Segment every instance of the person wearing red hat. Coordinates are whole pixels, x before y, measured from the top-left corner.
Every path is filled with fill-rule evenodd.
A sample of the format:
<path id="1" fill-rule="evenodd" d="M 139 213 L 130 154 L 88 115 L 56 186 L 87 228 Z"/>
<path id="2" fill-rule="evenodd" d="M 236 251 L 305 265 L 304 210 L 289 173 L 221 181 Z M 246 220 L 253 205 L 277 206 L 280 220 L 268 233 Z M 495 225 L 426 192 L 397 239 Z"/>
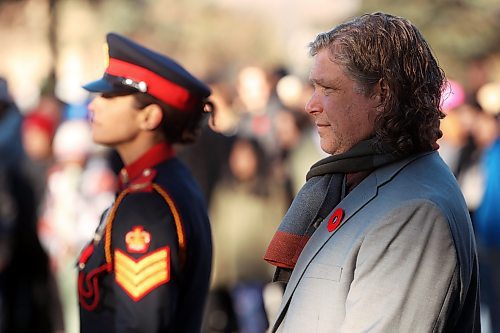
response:
<path id="1" fill-rule="evenodd" d="M 119 190 L 114 204 L 104 213 L 94 238 L 82 252 L 78 264 L 79 269 L 78 286 L 80 309 L 81 332 L 199 332 L 210 277 L 212 252 L 211 233 L 206 207 L 201 192 L 187 168 L 176 158 L 173 144 L 193 142 L 204 112 L 212 110 L 213 106 L 209 99 L 210 89 L 176 62 L 168 57 L 146 48 L 121 35 L 110 32 L 107 36 L 109 63 L 102 78 L 83 87 L 88 91 L 98 93 L 89 106 L 94 142 L 115 148 L 125 165 L 119 174 Z"/>

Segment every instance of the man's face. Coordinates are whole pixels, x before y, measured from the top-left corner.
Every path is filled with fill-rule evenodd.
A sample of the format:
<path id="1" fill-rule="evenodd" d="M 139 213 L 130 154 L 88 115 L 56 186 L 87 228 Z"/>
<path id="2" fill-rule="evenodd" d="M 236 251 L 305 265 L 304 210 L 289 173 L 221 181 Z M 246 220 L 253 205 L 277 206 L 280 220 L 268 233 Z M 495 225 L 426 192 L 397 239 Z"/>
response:
<path id="1" fill-rule="evenodd" d="M 140 112 L 134 105 L 134 98 L 132 95 L 118 96 L 109 96 L 105 94 L 95 98 L 89 105 L 89 110 L 91 114 L 92 132 L 93 140 L 97 143 L 118 148 L 134 141 L 134 140 L 140 132 L 140 128 L 138 119 Z"/>
<path id="2" fill-rule="evenodd" d="M 339 154 L 347 151 L 358 142 L 368 138 L 373 135 L 374 121 L 376 114 L 376 107 L 380 104 L 378 95 L 365 94 L 359 89 L 359 85 L 344 73 L 343 67 L 331 61 L 329 50 L 323 48 L 314 57 L 314 62 L 310 74 L 310 80 L 314 88 L 313 94 L 304 109 L 313 116 L 320 138 L 321 148 L 326 152 L 333 155 Z"/>

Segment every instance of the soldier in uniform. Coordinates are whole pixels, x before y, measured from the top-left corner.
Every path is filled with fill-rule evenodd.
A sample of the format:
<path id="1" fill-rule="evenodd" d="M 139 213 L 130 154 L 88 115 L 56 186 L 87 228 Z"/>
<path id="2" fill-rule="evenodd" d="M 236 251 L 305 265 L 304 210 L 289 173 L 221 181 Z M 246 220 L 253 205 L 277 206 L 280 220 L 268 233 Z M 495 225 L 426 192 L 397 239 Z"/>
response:
<path id="1" fill-rule="evenodd" d="M 210 277 L 212 248 L 210 227 L 205 204 L 200 191 L 187 168 L 175 156 L 173 144 L 193 141 L 204 111 L 212 110 L 209 88 L 172 59 L 144 47 L 118 34 L 110 33 L 107 37 L 109 62 L 102 79 L 83 86 L 87 91 L 99 93 L 89 106 L 94 142 L 115 148 L 123 161 L 124 167 L 119 174 L 119 191 L 112 207 L 105 211 L 94 238 L 82 252 L 78 264 L 79 268 L 78 287 L 80 308 L 81 332 L 199 332 Z"/>

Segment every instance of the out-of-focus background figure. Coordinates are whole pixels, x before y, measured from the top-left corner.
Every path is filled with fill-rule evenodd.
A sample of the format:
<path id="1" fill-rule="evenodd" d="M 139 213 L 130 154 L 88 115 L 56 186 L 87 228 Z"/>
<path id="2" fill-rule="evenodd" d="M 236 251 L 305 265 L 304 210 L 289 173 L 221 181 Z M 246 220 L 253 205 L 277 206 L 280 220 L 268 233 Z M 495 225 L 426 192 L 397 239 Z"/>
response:
<path id="1" fill-rule="evenodd" d="M 64 328 L 60 301 L 55 278 L 50 268 L 49 259 L 40 243 L 37 232 L 37 200 L 34 189 L 29 177 L 23 169 L 24 154 L 21 141 L 21 131 L 22 117 L 14 101 L 9 94 L 6 80 L 0 77 L 0 145 L 1 149 L 0 178 L 0 332 L 44 332 L 49 333 L 62 332 Z"/>
<path id="2" fill-rule="evenodd" d="M 27 230 L 35 231 L 41 245 L 32 248 L 46 260 L 54 281 L 50 288 L 60 300 L 65 333 L 77 333 L 76 291 L 73 280 L 75 258 L 85 234 L 96 227 L 93 215 L 113 199 L 115 173 L 122 166 L 115 152 L 86 143 L 87 105 L 91 97 L 80 86 L 103 72 L 102 36 L 109 31 L 123 33 L 178 59 L 211 86 L 217 110 L 213 118 L 204 125 L 199 140 L 191 146 L 177 147 L 179 157 L 186 162 L 203 190 L 214 229 L 214 260 L 216 271 L 212 278 L 212 296 L 207 307 L 203 332 L 265 332 L 265 322 L 273 320 L 283 291 L 266 282 L 266 263 L 254 271 L 260 273 L 255 288 L 238 288 L 250 280 L 240 269 L 248 259 L 257 264 L 265 250 L 258 247 L 268 240 L 280 219 L 279 211 L 286 208 L 305 182 L 304 176 L 311 165 L 325 156 L 319 147 L 318 135 L 303 108 L 311 87 L 307 80 L 311 61 L 307 53 L 307 44 L 317 33 L 349 18 L 367 12 L 382 11 L 408 18 L 422 31 L 450 81 L 442 104 L 447 117 L 442 120 L 443 137 L 439 142 L 441 154 L 458 180 L 472 216 L 480 252 L 483 333 L 500 332 L 498 301 L 500 228 L 498 184 L 498 127 L 500 67 L 500 4 L 497 0 L 463 1 L 423 0 L 413 4 L 388 0 L 315 0 L 311 2 L 283 0 L 195 0 L 184 1 L 162 0 L 72 0 L 0 0 L 0 75 L 7 81 L 0 81 L 0 88 L 9 83 L 9 91 L 0 89 L 2 100 L 9 101 L 0 116 L 0 166 L 13 166 L 32 190 L 35 219 Z M 230 170 L 230 157 L 239 146 L 246 146 L 247 153 L 237 153 L 238 159 L 248 159 L 255 151 L 247 147 L 258 147 L 259 161 L 265 168 L 257 170 L 257 180 L 240 180 Z M 249 329 L 244 318 L 253 306 L 260 314 Z M 3 311 L 0 320 L 5 323 L 9 317 Z M 0 193 L 10 193 L 2 182 Z M 13 235 L 15 229 L 8 229 L 3 235 Z M 252 244 L 250 254 L 245 248 Z"/>
<path id="3" fill-rule="evenodd" d="M 268 326 L 263 295 L 264 289 L 273 276 L 270 267 L 262 260 L 262 256 L 277 224 L 289 205 L 281 177 L 274 177 L 264 150 L 258 140 L 239 137 L 234 140 L 227 162 L 227 169 L 214 191 L 210 207 L 215 253 L 214 257 L 213 296 L 227 295 L 232 302 L 239 329 L 245 332 L 263 332 Z M 221 324 L 213 318 L 215 309 L 209 309 L 208 320 Z"/>
<path id="4" fill-rule="evenodd" d="M 481 196 L 473 216 L 476 227 L 476 235 L 478 242 L 483 301 L 488 310 L 491 322 L 492 332 L 500 332 L 500 283 L 500 178 L 500 83 L 487 83 L 480 88 L 477 93 L 478 103 L 483 111 L 477 119 L 476 137 L 481 148 L 480 166 L 483 177 Z"/>
<path id="5" fill-rule="evenodd" d="M 38 231 L 43 245 L 49 255 L 51 262 L 51 266 L 56 275 L 64 309 L 65 321 L 69 327 L 78 327 L 78 300 L 76 292 L 77 273 L 75 269 L 75 261 L 84 246 L 93 235 L 98 220 L 103 210 L 109 206 L 114 200 L 115 176 L 110 167 L 107 163 L 102 151 L 98 151 L 92 143 L 90 125 L 85 119 L 74 118 L 66 120 L 58 127 L 53 139 L 52 147 L 53 151 L 53 163 L 46 173 L 46 185 L 44 201 L 39 213 Z"/>

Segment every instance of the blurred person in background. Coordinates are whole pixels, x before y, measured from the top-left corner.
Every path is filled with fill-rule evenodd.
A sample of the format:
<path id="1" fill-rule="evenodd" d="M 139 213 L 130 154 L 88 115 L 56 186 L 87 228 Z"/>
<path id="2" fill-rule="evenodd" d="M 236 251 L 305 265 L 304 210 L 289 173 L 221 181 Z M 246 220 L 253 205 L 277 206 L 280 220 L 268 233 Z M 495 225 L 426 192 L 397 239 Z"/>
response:
<path id="1" fill-rule="evenodd" d="M 60 123 L 66 119 L 65 114 L 66 109 L 67 111 L 68 105 L 62 101 L 56 96 L 54 94 L 45 92 L 46 87 L 42 87 L 42 95 L 35 108 L 30 112 L 34 112 L 42 114 L 53 122 L 57 127 Z"/>
<path id="2" fill-rule="evenodd" d="M 440 100 L 444 76 L 426 41 L 416 27 L 406 19 L 382 13 L 373 13 L 357 17 L 317 36 L 309 48 L 314 62 L 309 76 L 315 90 L 305 108 L 313 117 L 318 130 L 322 149 L 331 155 L 313 165 L 307 175 L 307 181 L 297 195 L 269 245 L 265 259 L 277 267 L 274 280 L 286 283 L 285 293 L 272 331 L 289 332 L 327 331 L 348 332 L 429 332 L 433 331 L 480 332 L 478 263 L 472 226 L 464 198 L 453 175 L 438 154 L 436 141 L 441 135 L 439 120 L 444 116 L 440 109 Z"/>
<path id="3" fill-rule="evenodd" d="M 497 103 L 490 108 L 482 102 L 484 110 L 476 121 L 477 127 L 477 139 L 483 148 L 483 153 L 481 159 L 481 165 L 484 178 L 484 190 L 474 214 L 474 222 L 478 244 L 481 279 L 481 297 L 488 311 L 490 328 L 492 333 L 500 333 L 500 266 L 500 115 L 500 84 L 497 83 L 491 97 Z"/>
<path id="4" fill-rule="evenodd" d="M 7 82 L 4 78 L 0 77 L 0 115 L 1 119 L 0 126 L 0 166 L 5 167 L 10 167 L 18 164 L 23 157 L 24 156 L 21 137 L 21 129 L 23 118 L 17 106 L 10 95 Z"/>
<path id="5" fill-rule="evenodd" d="M 438 141 L 440 155 L 451 170 L 455 176 L 464 195 L 472 219 L 475 218 L 473 214 L 479 203 L 484 190 L 484 181 L 483 172 L 481 166 L 481 157 L 487 141 L 483 135 L 487 133 L 482 132 L 483 117 L 483 113 L 481 109 L 468 102 L 466 98 L 467 93 L 459 82 L 452 80 L 447 80 L 444 86 L 441 98 L 441 107 L 446 116 L 441 122 L 440 127 L 442 131 L 443 135 Z"/>
<path id="6" fill-rule="evenodd" d="M 33 184 L 38 205 L 42 203 L 45 192 L 48 172 L 54 162 L 52 147 L 54 137 L 57 126 L 56 121 L 44 113 L 37 110 L 25 114 L 22 125 L 22 142 L 26 157 L 23 164 L 26 172 L 29 176 Z"/>
<path id="7" fill-rule="evenodd" d="M 500 264 L 500 260 L 496 254 L 500 245 L 500 239 L 497 235 L 500 223 L 498 219 L 499 214 L 494 211 L 500 199 L 500 195 L 497 190 L 499 168 L 496 161 L 498 134 L 498 125 L 495 119 L 494 112 L 489 112 L 483 109 L 476 97 L 465 91 L 460 83 L 449 79 L 442 96 L 442 109 L 447 115 L 441 122 L 443 137 L 438 141 L 440 154 L 453 172 L 464 195 L 470 213 L 478 244 L 478 253 L 480 270 L 481 306 L 482 322 L 486 332 L 500 332 L 498 318 L 495 314 L 499 312 L 500 293 L 498 283 L 500 276 L 495 268 Z M 477 93 L 483 87 L 479 86 L 473 91 Z"/>
<path id="8" fill-rule="evenodd" d="M 319 147 L 313 139 L 311 135 L 312 124 L 306 113 L 283 108 L 277 112 L 275 122 L 276 136 L 279 154 L 277 163 L 277 167 L 286 187 L 289 198 L 289 205 L 305 182 L 304 174 L 308 169 L 312 163 L 325 156 L 320 150 Z"/>
<path id="9" fill-rule="evenodd" d="M 299 119 L 300 113 L 286 109 L 282 109 L 277 112 L 275 120 L 276 134 L 279 155 L 278 155 L 275 163 L 274 172 L 278 178 L 281 178 L 285 188 L 289 206 L 296 194 L 295 188 L 297 187 L 295 183 L 296 179 L 293 177 L 296 166 L 293 159 L 293 155 L 301 140 L 303 132 L 301 126 L 302 124 Z M 303 178 L 303 171 L 301 174 L 301 178 Z M 300 182 L 302 186 L 304 182 Z"/>
<path id="10" fill-rule="evenodd" d="M 302 79 L 294 75 L 287 75 L 280 78 L 275 85 L 275 99 L 279 99 L 280 106 L 275 112 L 275 116 L 273 119 L 273 126 L 275 130 L 275 136 L 278 148 L 277 157 L 278 162 L 277 165 L 282 171 L 286 180 L 287 187 L 292 199 L 298 192 L 305 182 L 304 174 L 308 171 L 310 166 L 316 161 L 327 156 L 321 149 L 314 125 L 309 116 L 303 108 L 309 96 L 310 85 L 305 83 Z"/>
<path id="11" fill-rule="evenodd" d="M 228 169 L 214 190 L 213 198 L 209 210 L 213 229 L 214 249 L 214 274 L 212 285 L 211 300 L 207 314 L 204 332 L 226 332 L 236 330 L 243 333 L 255 333 L 264 332 L 268 327 L 268 320 L 264 302 L 263 293 L 265 287 L 272 277 L 272 270 L 261 258 L 280 218 L 285 212 L 288 203 L 284 187 L 271 173 L 269 158 L 256 139 L 236 136 L 228 158 Z M 236 313 L 236 328 L 227 330 L 232 324 L 230 315 Z M 220 319 L 220 311 L 225 312 L 225 321 Z M 229 303 L 224 303 L 223 299 L 230 299 Z"/>
<path id="12" fill-rule="evenodd" d="M 217 107 L 217 111 L 202 123 L 199 138 L 193 144 L 181 146 L 177 148 L 178 157 L 188 166 L 201 188 L 208 206 L 210 205 L 214 188 L 220 180 L 224 169 L 236 129 L 238 118 L 230 104 L 233 97 L 224 78 L 216 76 L 205 80 L 211 89 L 212 93 L 210 99 Z"/>
<path id="13" fill-rule="evenodd" d="M 441 121 L 441 128 L 444 136 L 438 141 L 440 154 L 451 170 L 454 174 L 464 195 L 474 225 L 475 214 L 474 213 L 481 201 L 485 188 L 485 178 L 482 160 L 485 152 L 496 138 L 496 131 L 493 117 L 485 112 L 478 106 L 474 106 L 462 99 L 462 102 L 452 108 L 445 109 L 446 105 L 443 105 L 443 109 L 446 113 L 446 117 Z"/>
<path id="14" fill-rule="evenodd" d="M 237 91 L 237 97 L 232 105 L 237 111 L 240 117 L 238 127 L 238 133 L 241 135 L 256 138 L 265 150 L 268 155 L 276 155 L 277 151 L 277 147 L 275 137 L 274 120 L 276 108 L 276 103 L 272 104 L 270 102 L 276 102 L 276 99 L 271 99 L 272 88 L 268 74 L 263 68 L 255 66 L 248 66 L 241 69 L 238 74 L 236 87 Z"/>
<path id="15" fill-rule="evenodd" d="M 47 180 L 47 185 L 40 213 L 39 224 L 39 234 L 43 245 L 51 258 L 51 266 L 57 279 L 63 306 L 66 332 L 70 333 L 79 331 L 77 287 L 76 285 L 77 275 L 74 264 L 83 247 L 93 235 L 102 211 L 113 202 L 115 186 L 115 176 L 107 164 L 104 155 L 97 150 L 92 141 L 90 126 L 87 119 L 76 119 L 63 120 L 55 134 L 52 147 L 54 158 L 53 164 L 46 174 Z"/>
<path id="16" fill-rule="evenodd" d="M 440 155 L 455 175 L 458 167 L 461 152 L 467 141 L 468 137 L 470 131 L 463 123 L 457 110 L 463 106 L 465 102 L 465 91 L 461 84 L 455 80 L 447 79 L 444 85 L 441 97 L 441 111 L 446 114 L 445 118 L 441 119 L 440 128 L 443 134 L 441 138 L 438 141 Z"/>
<path id="17" fill-rule="evenodd" d="M 210 89 L 171 58 L 148 49 L 121 35 L 111 33 L 107 34 L 108 65 L 102 78 L 83 87 L 98 94 L 89 105 L 91 117 L 93 141 L 115 148 L 125 165 L 119 174 L 119 191 L 113 205 L 105 211 L 93 239 L 82 252 L 79 261 L 78 289 L 79 293 L 81 332 L 199 332 L 210 278 L 212 250 L 210 226 L 203 197 L 188 169 L 175 157 L 174 144 L 194 142 L 204 111 L 211 111 Z"/>
<path id="18" fill-rule="evenodd" d="M 483 117 L 484 113 L 480 108 L 469 103 L 465 103 L 452 111 L 451 114 L 459 119 L 457 125 L 461 128 L 456 130 L 462 133 L 463 140 L 457 156 L 456 162 L 452 170 L 459 184 L 466 201 L 469 210 L 472 214 L 471 218 L 475 218 L 473 214 L 479 203 L 484 190 L 484 178 L 483 171 L 481 167 L 481 158 L 485 148 L 489 145 L 488 140 L 484 135 L 491 135 L 487 132 L 483 132 L 482 126 L 485 122 Z"/>
<path id="19" fill-rule="evenodd" d="M 55 162 L 52 148 L 55 133 L 62 119 L 63 111 L 65 104 L 52 94 L 44 93 L 44 88 L 42 88 L 42 95 L 36 106 L 25 113 L 22 124 L 22 143 L 25 154 L 22 165 L 24 171 L 29 178 L 34 187 L 38 214 L 42 214 L 42 207 L 46 191 L 48 172 Z"/>
<path id="20" fill-rule="evenodd" d="M 284 108 L 284 103 L 283 99 L 278 90 L 278 85 L 282 80 L 290 75 L 288 69 L 283 65 L 278 65 L 266 71 L 266 80 L 268 83 L 270 92 L 267 100 L 267 104 L 266 108 L 271 115 L 275 114 L 275 112 L 280 110 Z"/>
<path id="21" fill-rule="evenodd" d="M 22 164 L 23 155 L 21 137 L 21 129 L 22 117 L 19 113 L 15 104 L 8 92 L 6 81 L 0 78 L 0 145 L 1 149 L 0 180 L 0 332 L 26 333 L 31 332 L 51 333 L 63 332 L 63 322 L 57 287 L 49 266 L 49 260 L 39 241 L 37 234 L 37 203 L 32 185 L 29 179 L 23 171 Z"/>

